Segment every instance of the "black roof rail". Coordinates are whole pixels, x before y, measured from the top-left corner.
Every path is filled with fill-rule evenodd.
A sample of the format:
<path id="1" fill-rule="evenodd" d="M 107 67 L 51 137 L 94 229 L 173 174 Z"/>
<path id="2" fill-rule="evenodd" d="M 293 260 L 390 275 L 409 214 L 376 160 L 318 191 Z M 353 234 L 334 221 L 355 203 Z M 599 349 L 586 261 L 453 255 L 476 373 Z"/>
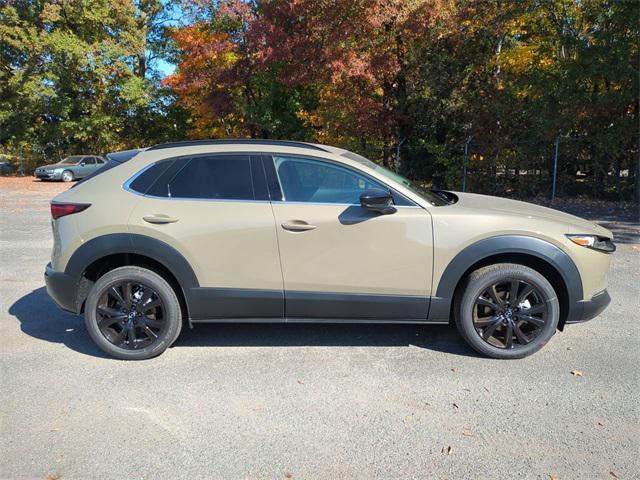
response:
<path id="1" fill-rule="evenodd" d="M 147 151 L 171 148 L 193 146 L 214 145 L 237 144 L 272 145 L 275 146 L 284 146 L 311 149 L 330 153 L 329 151 L 315 145 L 303 142 L 296 141 L 280 140 L 256 139 L 218 139 L 214 140 L 198 140 L 171 142 L 155 145 L 147 149 Z"/>

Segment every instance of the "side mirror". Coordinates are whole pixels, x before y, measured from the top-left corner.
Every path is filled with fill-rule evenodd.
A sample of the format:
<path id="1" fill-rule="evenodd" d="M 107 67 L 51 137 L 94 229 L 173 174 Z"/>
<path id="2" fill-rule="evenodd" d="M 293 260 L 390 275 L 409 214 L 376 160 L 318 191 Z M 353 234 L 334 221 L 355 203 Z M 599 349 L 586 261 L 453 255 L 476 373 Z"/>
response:
<path id="1" fill-rule="evenodd" d="M 360 197 L 360 203 L 362 208 L 384 214 L 391 214 L 396 212 L 396 209 L 393 205 L 393 198 L 390 192 L 382 189 L 372 188 L 374 189 L 369 189 L 362 193 Z"/>
<path id="2" fill-rule="evenodd" d="M 81 166 L 85 166 L 86 165 L 85 162 L 81 162 L 80 165 Z"/>

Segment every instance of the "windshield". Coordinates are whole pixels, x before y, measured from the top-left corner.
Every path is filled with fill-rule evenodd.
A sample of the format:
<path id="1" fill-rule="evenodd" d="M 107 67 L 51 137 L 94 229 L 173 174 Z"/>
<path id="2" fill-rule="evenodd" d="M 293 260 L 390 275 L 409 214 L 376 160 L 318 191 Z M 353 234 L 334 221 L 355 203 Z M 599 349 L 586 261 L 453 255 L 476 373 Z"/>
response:
<path id="1" fill-rule="evenodd" d="M 84 157 L 80 156 L 70 156 L 59 162 L 62 164 L 76 164 L 80 162 L 80 160 Z"/>
<path id="2" fill-rule="evenodd" d="M 346 157 L 369 167 L 398 183 L 415 193 L 435 206 L 442 206 L 450 204 L 447 200 L 426 188 L 419 185 L 393 171 L 381 166 L 362 156 L 353 152 L 347 151 L 341 155 Z"/>

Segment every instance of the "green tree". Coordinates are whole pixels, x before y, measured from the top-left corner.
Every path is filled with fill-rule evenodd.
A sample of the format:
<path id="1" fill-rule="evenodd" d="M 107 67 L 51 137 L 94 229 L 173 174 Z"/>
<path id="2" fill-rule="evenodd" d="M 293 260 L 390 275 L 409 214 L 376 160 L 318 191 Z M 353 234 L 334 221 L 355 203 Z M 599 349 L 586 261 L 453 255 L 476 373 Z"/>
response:
<path id="1" fill-rule="evenodd" d="M 0 12 L 0 145 L 33 153 L 53 160 L 67 153 L 104 152 L 113 149 L 138 146 L 140 141 L 156 136 L 166 136 L 177 129 L 174 116 L 180 114 L 171 109 L 171 97 L 158 88 L 158 82 L 149 72 L 149 39 L 156 41 L 158 33 L 141 26 L 160 11 L 160 2 L 143 2 L 136 4 L 127 0 L 76 0 L 61 2 L 17 0 L 3 3 Z"/>

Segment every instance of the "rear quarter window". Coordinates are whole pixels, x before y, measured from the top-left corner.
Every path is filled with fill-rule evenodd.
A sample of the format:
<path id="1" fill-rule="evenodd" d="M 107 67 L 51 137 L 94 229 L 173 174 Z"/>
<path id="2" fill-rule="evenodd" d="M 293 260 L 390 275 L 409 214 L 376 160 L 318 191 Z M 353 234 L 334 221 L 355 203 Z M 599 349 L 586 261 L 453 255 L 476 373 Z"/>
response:
<path id="1" fill-rule="evenodd" d="M 129 189 L 141 194 L 147 194 L 156 181 L 171 167 L 174 161 L 172 160 L 166 160 L 153 164 L 137 175 L 133 181 L 128 186 Z"/>

